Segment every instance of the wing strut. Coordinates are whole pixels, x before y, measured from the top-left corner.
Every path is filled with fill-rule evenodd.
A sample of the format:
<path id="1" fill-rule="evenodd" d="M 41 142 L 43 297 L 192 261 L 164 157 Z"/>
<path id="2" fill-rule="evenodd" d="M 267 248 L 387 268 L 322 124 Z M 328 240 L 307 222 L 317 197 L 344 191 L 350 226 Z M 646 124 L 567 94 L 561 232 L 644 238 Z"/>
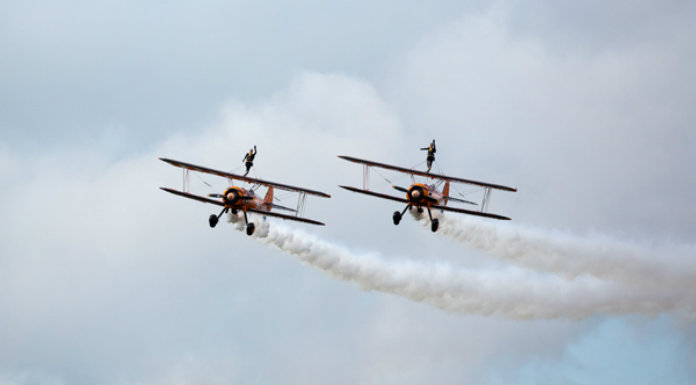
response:
<path id="1" fill-rule="evenodd" d="M 300 192 L 298 198 L 296 216 L 302 216 L 304 212 L 304 210 L 306 199 L 306 193 L 302 192 Z"/>
<path id="2" fill-rule="evenodd" d="M 183 171 L 183 186 L 182 191 L 185 192 L 189 192 L 190 186 L 190 180 L 189 169 L 184 168 Z"/>
<path id="3" fill-rule="evenodd" d="M 365 190 L 369 190 L 369 171 L 370 173 L 369 165 L 365 164 L 363 164 L 363 189 Z"/>
<path id="4" fill-rule="evenodd" d="M 486 187 L 484 193 L 483 199 L 481 207 L 481 212 L 487 212 L 488 208 L 488 205 L 490 201 L 490 197 L 492 189 L 490 187 Z"/>

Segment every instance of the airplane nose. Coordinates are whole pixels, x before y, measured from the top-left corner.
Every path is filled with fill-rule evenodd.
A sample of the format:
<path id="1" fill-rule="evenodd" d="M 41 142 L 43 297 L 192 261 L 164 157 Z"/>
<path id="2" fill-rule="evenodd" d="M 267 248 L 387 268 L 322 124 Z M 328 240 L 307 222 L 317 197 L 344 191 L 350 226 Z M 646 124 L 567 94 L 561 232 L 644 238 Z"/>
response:
<path id="1" fill-rule="evenodd" d="M 414 198 L 418 198 L 420 196 L 420 192 L 419 190 L 415 190 L 411 192 L 411 196 Z"/>
<path id="2" fill-rule="evenodd" d="M 236 198 L 236 194 L 232 193 L 229 193 L 227 196 L 227 200 L 231 202 L 235 200 Z"/>

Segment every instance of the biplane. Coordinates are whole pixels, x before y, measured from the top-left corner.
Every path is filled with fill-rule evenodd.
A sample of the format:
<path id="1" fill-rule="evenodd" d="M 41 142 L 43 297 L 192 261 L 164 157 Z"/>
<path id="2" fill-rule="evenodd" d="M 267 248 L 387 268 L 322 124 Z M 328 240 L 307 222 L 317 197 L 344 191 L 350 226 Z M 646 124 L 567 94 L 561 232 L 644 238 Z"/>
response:
<path id="1" fill-rule="evenodd" d="M 224 207 L 219 214 L 211 214 L 209 218 L 209 227 L 214 228 L 223 214 L 230 212 L 235 215 L 240 211 L 244 214 L 247 235 L 253 235 L 256 225 L 248 220 L 247 213 L 253 213 L 316 225 L 326 225 L 321 222 L 300 216 L 303 210 L 307 195 L 330 198 L 330 194 L 304 188 L 243 176 L 166 158 L 159 159 L 176 167 L 182 168 L 184 174 L 183 191 L 165 187 L 159 187 L 164 191 L 187 198 Z M 208 194 L 207 197 L 193 194 L 188 191 L 190 185 L 189 178 L 190 171 L 210 174 L 226 178 L 231 186 L 224 190 L 222 194 L 216 193 Z M 274 190 L 280 190 L 299 193 L 297 206 L 295 209 L 275 204 L 274 199 Z M 256 195 L 254 190 L 262 185 L 268 189 L 263 199 Z M 235 180 L 248 183 L 253 186 L 247 189 L 233 185 Z M 284 210 L 295 214 L 283 214 L 270 211 L 274 209 Z"/>
<path id="2" fill-rule="evenodd" d="M 500 215 L 487 212 L 488 205 L 492 189 L 516 192 L 515 188 L 505 186 L 449 176 L 397 166 L 342 155 L 338 158 L 363 165 L 363 189 L 340 185 L 340 187 L 350 191 L 399 202 L 407 204 L 402 212 L 395 211 L 392 217 L 394 225 L 398 225 L 406 211 L 415 206 L 419 212 L 423 212 L 423 208 L 427 210 L 431 225 L 432 232 L 436 232 L 439 226 L 439 220 L 432 215 L 431 209 L 454 212 L 502 220 L 510 220 L 510 218 Z M 406 194 L 406 198 L 381 193 L 370 190 L 369 185 L 370 168 L 374 167 L 396 171 L 410 175 L 413 183 L 407 188 L 393 185 L 392 188 Z M 475 205 L 478 203 L 450 196 L 450 182 L 472 185 L 485 189 L 479 211 L 447 206 L 449 201 Z M 445 181 L 444 186 L 440 192 L 435 183 L 416 183 L 414 176 L 422 176 L 432 180 Z"/>

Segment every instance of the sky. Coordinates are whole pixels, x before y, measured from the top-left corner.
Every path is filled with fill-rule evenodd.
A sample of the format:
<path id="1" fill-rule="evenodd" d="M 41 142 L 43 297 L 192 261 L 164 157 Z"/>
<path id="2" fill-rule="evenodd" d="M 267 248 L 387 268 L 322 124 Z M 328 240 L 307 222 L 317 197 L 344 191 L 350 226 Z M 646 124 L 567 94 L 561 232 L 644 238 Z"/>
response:
<path id="1" fill-rule="evenodd" d="M 687 1 L 527 1 L 241 2 L 23 1 L 0 1 L 0 330 L 0 384 L 173 383 L 650 383 L 696 383 L 696 297 L 696 215 L 694 169 L 696 77 L 696 5 Z M 434 138 L 438 146 L 436 169 L 443 173 L 517 187 L 517 193 L 494 192 L 489 210 L 513 218 L 508 224 L 447 215 L 437 235 L 408 214 L 396 228 L 390 214 L 401 205 L 346 192 L 337 185 L 361 186 L 362 169 L 335 156 L 351 155 L 399 165 L 423 167 L 425 146 Z M 328 224 L 322 227 L 268 220 L 269 236 L 247 237 L 231 222 L 209 229 L 206 218 L 217 209 L 162 192 L 160 186 L 181 188 L 181 171 L 158 160 L 162 156 L 224 170 L 243 171 L 243 154 L 255 143 L 258 149 L 253 176 L 328 192 L 332 199 L 309 198 L 305 215 Z M 207 176 L 191 176 L 192 191 L 203 194 L 225 189 L 226 181 Z M 388 193 L 390 184 L 409 184 L 409 179 L 386 171 L 371 177 L 373 189 Z M 294 205 L 293 196 L 278 194 L 282 205 Z"/>

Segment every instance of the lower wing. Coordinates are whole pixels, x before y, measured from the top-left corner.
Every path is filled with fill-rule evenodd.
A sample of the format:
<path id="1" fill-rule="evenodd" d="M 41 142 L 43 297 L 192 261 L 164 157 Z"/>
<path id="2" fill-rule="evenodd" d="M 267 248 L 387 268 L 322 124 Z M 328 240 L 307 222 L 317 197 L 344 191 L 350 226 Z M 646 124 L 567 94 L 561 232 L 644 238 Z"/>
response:
<path id="1" fill-rule="evenodd" d="M 324 226 L 325 224 L 321 222 L 301 217 L 276 213 L 262 210 L 252 209 L 250 208 L 245 211 L 260 214 L 266 216 L 277 217 L 282 219 L 289 220 Z M 205 203 L 209 203 L 214 204 L 220 206 L 225 206 L 225 204 L 220 201 L 214 200 L 209 198 L 188 193 L 169 188 L 163 187 L 159 187 L 163 190 L 171 193 L 177 195 L 187 198 L 200 201 Z"/>
<path id="2" fill-rule="evenodd" d="M 302 222 L 316 225 L 325 226 L 325 224 L 321 222 L 314 220 L 306 218 L 289 215 L 272 212 L 262 210 L 252 209 L 248 209 L 245 211 L 256 213 L 264 216 L 268 216 L 280 218 L 286 220 Z"/>
<path id="3" fill-rule="evenodd" d="M 496 214 L 478 211 L 469 210 L 458 208 L 444 206 L 436 205 L 429 206 L 433 209 L 439 209 L 439 210 L 455 212 L 472 215 L 491 218 L 502 220 L 510 220 L 511 218 Z"/>
<path id="4" fill-rule="evenodd" d="M 226 206 L 223 202 L 205 197 L 192 194 L 165 187 L 159 187 L 163 190 L 173 194 L 181 196 L 187 198 L 200 201 L 206 203 L 214 204 L 220 206 Z"/>
<path id="5" fill-rule="evenodd" d="M 365 190 L 349 186 L 340 185 L 339 187 L 343 188 L 350 191 L 360 193 L 377 197 L 396 201 L 409 204 L 409 201 L 407 199 L 379 193 L 367 190 Z"/>
<path id="6" fill-rule="evenodd" d="M 503 216 L 495 214 L 477 211 L 463 209 L 444 206 L 436 205 L 429 206 L 433 209 L 439 209 L 439 210 L 455 212 L 472 215 L 497 219 L 502 220 L 510 220 L 510 218 Z M 385 199 L 388 199 L 404 203 L 410 203 L 407 199 L 379 193 L 367 190 L 365 190 L 349 186 L 338 186 L 350 191 L 360 193 L 377 197 Z"/>

